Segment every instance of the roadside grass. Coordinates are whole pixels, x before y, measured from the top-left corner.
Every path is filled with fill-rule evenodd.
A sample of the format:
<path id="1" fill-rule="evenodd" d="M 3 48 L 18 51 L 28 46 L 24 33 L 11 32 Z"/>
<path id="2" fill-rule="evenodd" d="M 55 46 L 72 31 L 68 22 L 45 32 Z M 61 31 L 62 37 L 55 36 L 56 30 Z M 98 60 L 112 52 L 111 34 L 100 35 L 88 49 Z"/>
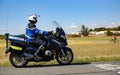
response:
<path id="1" fill-rule="evenodd" d="M 80 58 L 82 59 L 78 58 L 75 58 L 72 63 L 84 63 L 97 62 L 101 62 L 105 61 L 103 62 L 108 61 L 120 61 L 120 57 L 90 57 L 86 58 Z"/>
<path id="2" fill-rule="evenodd" d="M 120 41 L 117 43 L 109 43 L 109 41 L 111 37 L 101 36 L 91 36 L 87 37 L 84 37 L 68 38 L 68 45 L 69 43 L 68 47 L 72 48 L 74 55 L 74 59 L 72 63 L 80 63 L 95 62 L 110 61 L 120 61 Z M 11 66 L 11 65 L 9 61 L 9 54 L 6 56 L 4 52 L 5 52 L 5 40 L 1 40 L 0 38 L 0 66 Z M 35 63 L 36 62 L 31 62 L 27 65 L 44 65 L 55 64 L 59 64 L 55 61 L 57 60 L 52 60 L 54 61 L 47 62 L 43 62 Z M 118 38 L 120 38 L 119 36 Z"/>

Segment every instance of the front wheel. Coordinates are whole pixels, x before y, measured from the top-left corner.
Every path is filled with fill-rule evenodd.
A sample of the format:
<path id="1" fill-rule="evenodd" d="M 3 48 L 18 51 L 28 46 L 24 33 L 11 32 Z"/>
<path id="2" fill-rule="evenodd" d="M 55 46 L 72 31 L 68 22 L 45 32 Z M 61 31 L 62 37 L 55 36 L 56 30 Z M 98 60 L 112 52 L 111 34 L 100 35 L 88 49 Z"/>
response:
<path id="1" fill-rule="evenodd" d="M 27 65 L 28 61 L 29 60 L 25 60 L 24 57 L 23 57 L 20 55 L 15 54 L 11 53 L 9 57 L 9 59 L 11 63 L 14 67 L 23 67 Z"/>
<path id="2" fill-rule="evenodd" d="M 64 48 L 63 49 L 63 50 L 65 54 L 65 57 L 62 53 L 62 52 L 57 53 L 56 58 L 57 62 L 62 65 L 67 65 L 71 63 L 73 59 L 73 53 L 71 49 L 66 47 Z"/>

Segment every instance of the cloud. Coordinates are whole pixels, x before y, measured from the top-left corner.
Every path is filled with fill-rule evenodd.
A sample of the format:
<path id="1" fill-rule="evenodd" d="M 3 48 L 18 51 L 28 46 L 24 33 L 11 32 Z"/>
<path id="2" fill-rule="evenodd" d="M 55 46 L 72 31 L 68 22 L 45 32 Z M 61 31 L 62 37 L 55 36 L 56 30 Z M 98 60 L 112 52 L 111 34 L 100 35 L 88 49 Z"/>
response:
<path id="1" fill-rule="evenodd" d="M 80 27 L 76 24 L 74 23 L 69 24 L 71 25 L 64 25 L 63 28 L 66 33 L 69 34 L 73 32 L 79 31 Z"/>
<path id="2" fill-rule="evenodd" d="M 3 27 L 4 28 L 0 28 L 0 34 L 4 34 L 6 31 L 7 30 Z"/>
<path id="3" fill-rule="evenodd" d="M 91 24 L 94 26 L 98 26 L 98 24 Z"/>
<path id="4" fill-rule="evenodd" d="M 115 23 L 113 22 L 110 24 L 115 25 Z"/>
<path id="5" fill-rule="evenodd" d="M 70 26 L 70 28 L 77 28 L 77 25 L 74 23 L 73 22 Z"/>
<path id="6" fill-rule="evenodd" d="M 88 24 L 88 27 L 93 28 L 104 27 L 108 28 L 120 26 L 120 22 L 111 22 L 109 23 L 105 22 L 103 23 L 98 23 Z"/>
<path id="7" fill-rule="evenodd" d="M 5 31 L 5 28 L 1 28 L 2 31 Z"/>
<path id="8" fill-rule="evenodd" d="M 107 27 L 116 27 L 120 25 L 119 23 L 115 23 L 113 22 L 105 25 L 107 25 Z"/>

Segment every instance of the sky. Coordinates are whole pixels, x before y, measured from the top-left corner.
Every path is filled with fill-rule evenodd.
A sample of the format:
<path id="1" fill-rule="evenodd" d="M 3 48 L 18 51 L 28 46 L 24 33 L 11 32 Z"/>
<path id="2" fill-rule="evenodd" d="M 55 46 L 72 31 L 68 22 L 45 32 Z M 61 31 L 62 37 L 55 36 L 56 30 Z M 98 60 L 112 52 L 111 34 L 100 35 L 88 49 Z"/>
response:
<path id="1" fill-rule="evenodd" d="M 88 28 L 105 27 L 113 27 L 120 26 L 120 0 L 0 0 L 0 34 L 3 34 L 7 32 L 11 34 L 23 34 L 25 33 L 25 29 L 28 23 L 28 16 L 32 14 L 39 14 L 40 16 L 38 19 L 37 28 L 43 30 L 47 31 L 55 29 L 54 28 L 52 22 L 53 21 L 55 20 L 56 21 L 62 26 L 66 33 L 77 32 L 75 31 L 80 31 L 82 23 L 83 24 Z"/>

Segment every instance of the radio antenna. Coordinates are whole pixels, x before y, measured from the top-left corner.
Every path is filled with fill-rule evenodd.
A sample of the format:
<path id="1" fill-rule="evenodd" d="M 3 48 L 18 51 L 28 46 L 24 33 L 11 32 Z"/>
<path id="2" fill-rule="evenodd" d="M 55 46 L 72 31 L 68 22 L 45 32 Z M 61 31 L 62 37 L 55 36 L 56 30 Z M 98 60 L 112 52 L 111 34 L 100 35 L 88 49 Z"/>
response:
<path id="1" fill-rule="evenodd" d="M 7 31 L 8 27 L 8 22 L 9 14 L 9 10 L 8 8 L 7 15 L 6 26 L 6 34 L 8 30 Z"/>

